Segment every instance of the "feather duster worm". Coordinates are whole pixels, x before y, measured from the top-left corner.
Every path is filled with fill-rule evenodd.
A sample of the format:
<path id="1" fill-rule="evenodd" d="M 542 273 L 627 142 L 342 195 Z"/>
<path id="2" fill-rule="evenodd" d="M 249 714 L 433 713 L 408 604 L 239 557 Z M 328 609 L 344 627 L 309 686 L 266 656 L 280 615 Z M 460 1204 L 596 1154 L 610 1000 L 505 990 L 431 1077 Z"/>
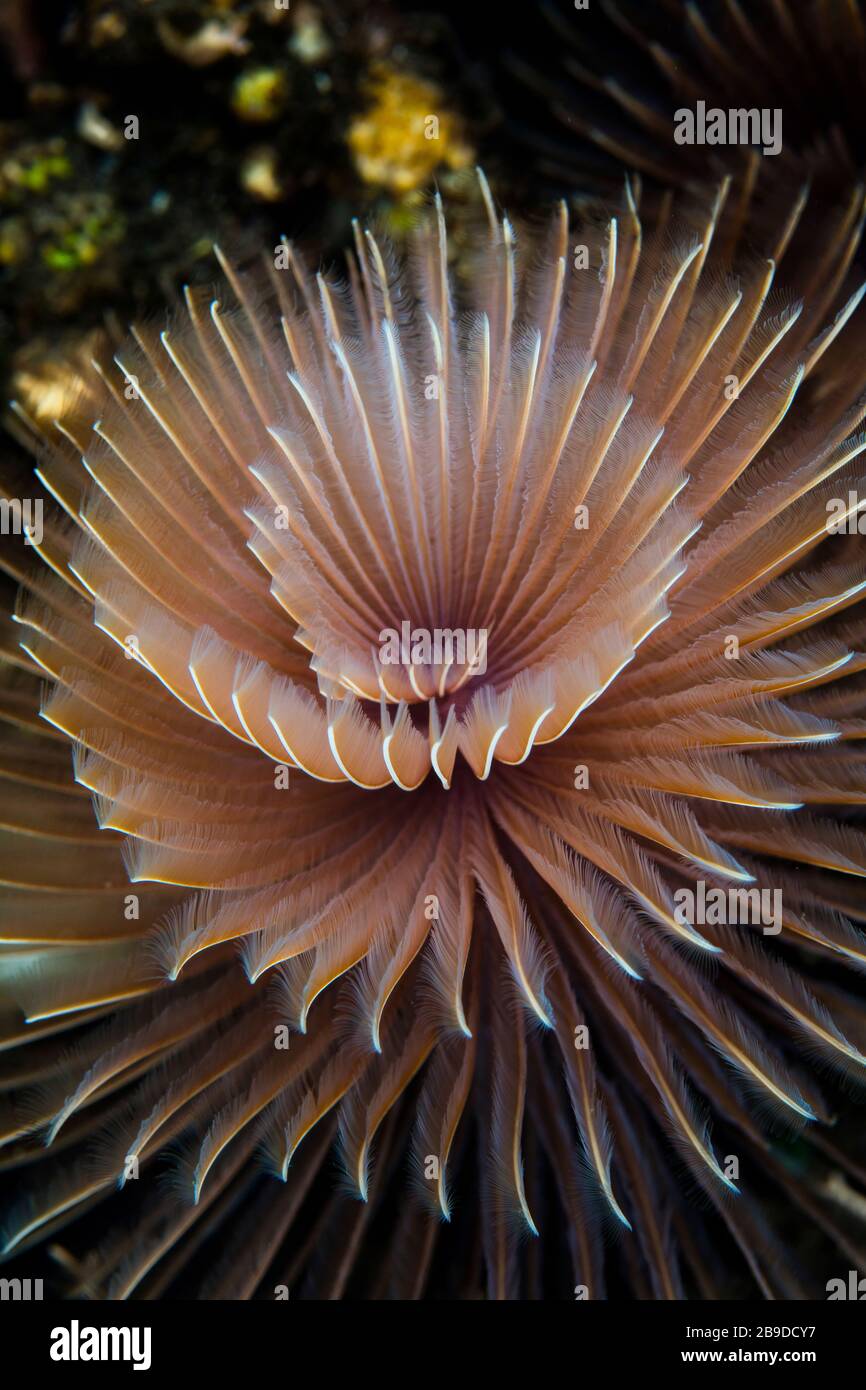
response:
<path id="1" fill-rule="evenodd" d="M 22 592 L 4 637 L 3 719 L 21 732 L 1 743 L 4 974 L 4 1087 L 24 1090 L 2 1115 L 5 1166 L 27 1195 L 6 1214 L 4 1252 L 19 1256 L 72 1222 L 59 1251 L 76 1291 L 98 1296 L 343 1297 L 634 1295 L 667 1298 L 757 1289 L 768 1296 L 807 1293 L 767 1213 L 790 1201 L 846 1253 L 855 1245 L 832 1207 L 783 1162 L 768 1136 L 772 1125 L 818 1127 L 832 1118 L 832 1080 L 819 1088 L 810 1056 L 845 1075 L 862 1075 L 864 1030 L 854 982 L 866 959 L 858 884 L 866 872 L 866 842 L 853 817 L 863 802 L 864 574 L 857 536 L 827 534 L 828 502 L 862 488 L 865 407 L 852 340 L 859 297 L 842 283 L 859 234 L 859 214 L 819 260 L 804 304 L 775 289 L 797 209 L 781 209 L 774 242 L 732 274 L 733 242 L 717 234 L 730 187 L 645 232 L 631 194 L 614 220 L 571 230 L 563 207 L 544 235 L 520 245 L 481 181 L 487 215 L 467 274 L 454 275 L 438 202 L 405 266 L 360 227 L 345 281 L 312 272 L 286 243 L 258 277 L 225 263 L 226 292 L 211 303 L 190 292 L 184 320 L 135 333 L 112 364 L 95 363 L 79 408 L 49 438 L 19 409 L 19 430 L 38 448 L 45 534 L 9 562 Z M 353 1203 L 328 1180 L 326 1157 L 335 1140 Z M 772 919 L 729 909 L 768 901 Z M 822 1139 L 814 1162 L 845 1161 Z M 622 1235 L 603 1249 L 605 1221 Z"/>

